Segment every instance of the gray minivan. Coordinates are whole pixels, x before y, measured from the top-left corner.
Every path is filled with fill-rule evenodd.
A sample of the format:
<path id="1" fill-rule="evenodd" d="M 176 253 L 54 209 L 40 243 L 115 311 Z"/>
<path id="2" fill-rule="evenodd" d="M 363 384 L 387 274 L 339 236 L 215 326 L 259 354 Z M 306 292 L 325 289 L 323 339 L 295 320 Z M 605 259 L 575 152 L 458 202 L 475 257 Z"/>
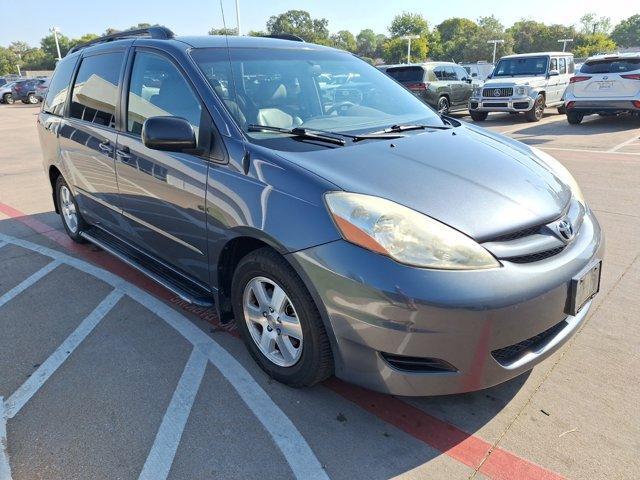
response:
<path id="1" fill-rule="evenodd" d="M 74 241 L 92 243 L 113 254 L 194 305 L 215 308 L 222 323 L 234 321 L 250 353 L 268 375 L 291 386 L 310 386 L 332 375 L 376 390 L 403 395 L 428 395 L 463 392 L 489 387 L 521 374 L 552 354 L 580 328 L 598 291 L 604 246 L 601 229 L 574 179 L 564 167 L 545 152 L 435 112 L 392 79 L 346 51 L 285 39 L 253 37 L 176 37 L 162 26 L 105 36 L 75 48 L 58 63 L 37 121 L 45 171 L 65 230 Z"/>
<path id="2" fill-rule="evenodd" d="M 425 62 L 427 63 L 384 66 L 380 68 L 397 81 L 403 84 L 417 96 L 443 114 L 466 109 L 473 90 L 472 77 L 462 66 L 449 62 Z"/>

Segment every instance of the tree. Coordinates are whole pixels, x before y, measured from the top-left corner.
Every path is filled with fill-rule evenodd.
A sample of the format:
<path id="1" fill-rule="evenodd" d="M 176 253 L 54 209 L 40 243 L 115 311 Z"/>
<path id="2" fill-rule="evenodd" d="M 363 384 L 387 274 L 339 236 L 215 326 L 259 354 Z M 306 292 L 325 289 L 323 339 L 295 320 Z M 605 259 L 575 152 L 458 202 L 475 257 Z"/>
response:
<path id="1" fill-rule="evenodd" d="M 377 58 L 381 58 L 384 56 L 383 53 L 384 46 L 388 39 L 385 34 L 377 34 L 376 37 L 376 44 L 375 57 Z"/>
<path id="2" fill-rule="evenodd" d="M 328 20 L 323 18 L 319 19 L 312 19 L 309 13 L 303 10 L 290 10 L 282 14 L 270 17 L 266 25 L 268 33 L 272 35 L 285 34 L 291 34 L 296 35 L 309 42 L 328 45 L 329 41 Z"/>
<path id="3" fill-rule="evenodd" d="M 407 41 L 399 37 L 395 37 L 387 40 L 384 44 L 383 49 L 383 58 L 386 64 L 406 63 L 407 59 Z M 426 39 L 422 37 L 411 41 L 411 62 L 421 62 L 426 60 L 429 52 L 429 48 Z"/>
<path id="4" fill-rule="evenodd" d="M 502 56 L 513 53 L 513 39 L 509 33 L 505 31 L 503 25 L 493 16 L 488 17 L 481 17 L 478 21 L 478 30 L 471 36 L 470 41 L 465 50 L 463 61 L 469 61 L 473 62 L 482 60 L 491 61 L 493 54 L 493 45 L 488 43 L 489 40 L 500 39 L 504 40 L 504 43 L 498 44 L 496 50 L 496 60 Z"/>
<path id="5" fill-rule="evenodd" d="M 389 28 L 392 37 L 397 37 L 407 35 L 415 35 L 426 36 L 429 32 L 428 23 L 422 15 L 405 12 L 395 16 Z"/>
<path id="6" fill-rule="evenodd" d="M 20 41 L 14 41 L 9 45 L 8 49 L 12 51 L 15 54 L 20 57 L 21 56 L 30 50 L 31 50 L 31 48 L 26 42 Z"/>
<path id="7" fill-rule="evenodd" d="M 130 27 L 126 30 L 133 30 L 149 28 L 153 25 L 149 23 L 137 23 L 139 24 Z M 159 24 L 155 24 L 156 26 Z"/>
<path id="8" fill-rule="evenodd" d="M 53 70 L 55 67 L 56 58 L 49 57 L 41 48 L 36 48 L 30 50 L 23 55 L 21 61 L 21 70 Z"/>
<path id="9" fill-rule="evenodd" d="M 90 33 L 87 33 L 77 39 L 74 39 L 70 41 L 71 48 L 91 41 L 100 37 L 96 34 Z"/>
<path id="10" fill-rule="evenodd" d="M 611 21 L 609 17 L 599 17 L 594 13 L 586 13 L 580 18 L 581 32 L 586 35 L 589 34 L 595 34 L 597 33 L 608 34 L 611 28 Z"/>
<path id="11" fill-rule="evenodd" d="M 374 57 L 376 53 L 377 43 L 377 37 L 374 31 L 370 29 L 364 29 L 357 35 L 356 39 L 357 47 L 357 51 L 358 55 L 365 57 Z"/>
<path id="12" fill-rule="evenodd" d="M 602 53 L 610 53 L 616 49 L 616 43 L 608 36 L 604 33 L 595 33 L 597 34 L 579 35 L 575 42 L 576 44 L 573 50 L 574 55 L 580 58 Z"/>
<path id="13" fill-rule="evenodd" d="M 42 38 L 40 43 L 42 49 L 46 55 L 53 59 L 57 59 L 58 56 L 55 39 L 53 33 L 49 35 Z M 57 36 L 60 49 L 61 56 L 64 57 L 70 49 L 72 47 L 70 39 L 64 35 L 58 34 Z"/>
<path id="14" fill-rule="evenodd" d="M 357 47 L 356 40 L 352 33 L 346 30 L 342 30 L 330 36 L 333 47 L 344 50 L 351 52 L 355 52 Z"/>
<path id="15" fill-rule="evenodd" d="M 215 35 L 232 36 L 236 36 L 237 34 L 237 27 L 231 28 L 226 28 L 222 27 L 224 28 L 213 28 L 208 31 L 208 35 Z"/>
<path id="16" fill-rule="evenodd" d="M 0 75 L 4 75 L 13 73 L 17 75 L 17 66 L 19 62 L 18 58 L 13 51 L 8 48 L 0 47 Z"/>
<path id="17" fill-rule="evenodd" d="M 640 15 L 636 14 L 620 22 L 613 30 L 611 37 L 617 44 L 623 47 L 636 47 L 640 46 Z"/>
<path id="18" fill-rule="evenodd" d="M 476 35 L 479 28 L 475 22 L 465 18 L 452 18 L 446 20 L 436 27 L 436 31 L 439 35 L 440 39 L 440 52 L 437 52 L 432 49 L 432 57 L 460 61 L 465 58 L 465 52 L 474 35 Z"/>

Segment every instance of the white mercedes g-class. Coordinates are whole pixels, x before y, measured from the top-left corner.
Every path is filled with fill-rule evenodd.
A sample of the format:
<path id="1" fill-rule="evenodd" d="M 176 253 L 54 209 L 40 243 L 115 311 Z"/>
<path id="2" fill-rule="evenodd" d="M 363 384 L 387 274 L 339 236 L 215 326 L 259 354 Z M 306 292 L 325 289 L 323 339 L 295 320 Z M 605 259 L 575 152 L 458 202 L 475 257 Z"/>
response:
<path id="1" fill-rule="evenodd" d="M 563 94 L 575 69 L 573 55 L 566 52 L 542 52 L 501 57 L 485 84 L 475 89 L 469 101 L 469 111 L 473 121 L 484 121 L 490 112 L 524 113 L 528 121 L 536 122 L 541 119 L 546 107 L 558 107 L 559 113 L 564 113 Z"/>

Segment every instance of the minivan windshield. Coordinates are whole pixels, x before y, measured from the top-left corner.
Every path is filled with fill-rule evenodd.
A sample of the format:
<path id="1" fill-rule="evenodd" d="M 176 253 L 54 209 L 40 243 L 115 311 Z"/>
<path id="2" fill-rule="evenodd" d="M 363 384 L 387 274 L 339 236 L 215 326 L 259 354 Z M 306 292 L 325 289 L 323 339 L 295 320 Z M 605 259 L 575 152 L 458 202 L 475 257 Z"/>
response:
<path id="1" fill-rule="evenodd" d="M 435 112 L 402 86 L 374 67 L 350 54 L 334 50 L 320 50 L 299 48 L 220 48 L 192 49 L 191 54 L 211 85 L 250 140 L 261 144 L 264 139 L 284 137 L 281 132 L 256 129 L 256 125 L 289 129 L 319 130 L 340 134 L 355 134 L 383 129 L 393 125 L 416 123 L 443 126 L 443 122 Z M 272 144 L 275 149 L 281 146 Z"/>
<path id="2" fill-rule="evenodd" d="M 548 57 L 522 57 L 518 58 L 513 58 L 501 59 L 496 66 L 492 76 L 494 77 L 517 76 L 524 75 L 528 76 L 543 75 L 547 72 Z"/>

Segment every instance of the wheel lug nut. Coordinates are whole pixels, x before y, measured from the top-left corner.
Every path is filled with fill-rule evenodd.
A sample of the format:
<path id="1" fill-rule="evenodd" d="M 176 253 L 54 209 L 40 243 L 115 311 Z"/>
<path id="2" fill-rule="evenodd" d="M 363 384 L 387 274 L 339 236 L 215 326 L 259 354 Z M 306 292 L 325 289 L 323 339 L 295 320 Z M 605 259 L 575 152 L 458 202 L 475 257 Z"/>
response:
<path id="1" fill-rule="evenodd" d="M 268 327 L 267 325 L 267 330 L 270 332 L 274 329 L 269 325 Z"/>
<path id="2" fill-rule="evenodd" d="M 278 328 L 277 327 L 276 332 L 279 336 L 281 334 L 281 330 Z"/>
<path id="3" fill-rule="evenodd" d="M 274 311 L 275 310 L 271 307 L 270 306 L 269 310 L 272 314 Z"/>
<path id="4" fill-rule="evenodd" d="M 261 314 L 265 317 L 267 317 L 267 312 L 265 311 Z"/>

